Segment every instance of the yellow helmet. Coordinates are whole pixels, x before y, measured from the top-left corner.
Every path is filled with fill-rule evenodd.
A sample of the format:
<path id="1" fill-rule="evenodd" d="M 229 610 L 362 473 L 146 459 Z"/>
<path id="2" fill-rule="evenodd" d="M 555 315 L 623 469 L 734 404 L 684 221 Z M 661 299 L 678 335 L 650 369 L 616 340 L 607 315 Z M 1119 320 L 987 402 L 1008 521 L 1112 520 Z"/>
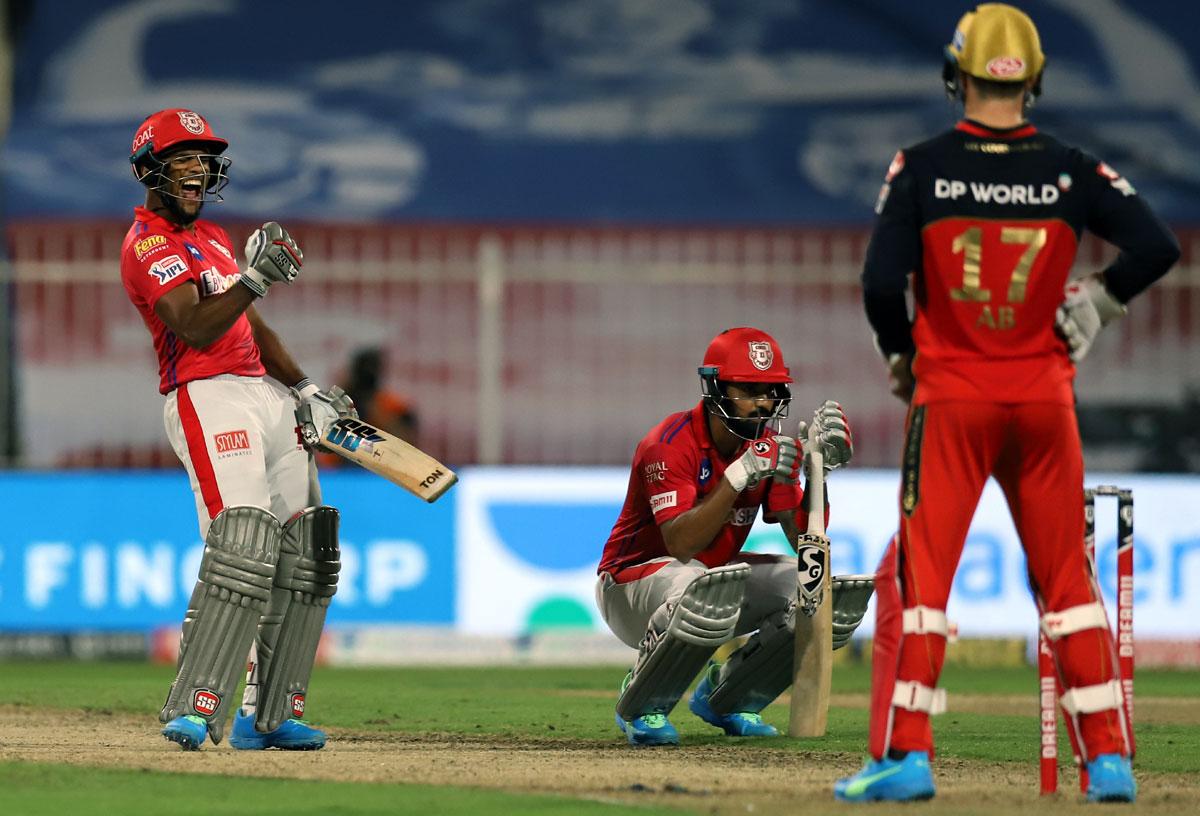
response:
<path id="1" fill-rule="evenodd" d="M 952 41 L 944 50 L 946 61 L 944 76 L 949 94 L 958 94 L 957 71 L 985 80 L 1016 83 L 1039 78 L 1045 65 L 1045 59 L 1036 27 L 1028 15 L 1019 9 L 1003 3 L 985 3 L 966 13 L 957 24 Z M 1034 95 L 1041 91 L 1035 87 Z"/>

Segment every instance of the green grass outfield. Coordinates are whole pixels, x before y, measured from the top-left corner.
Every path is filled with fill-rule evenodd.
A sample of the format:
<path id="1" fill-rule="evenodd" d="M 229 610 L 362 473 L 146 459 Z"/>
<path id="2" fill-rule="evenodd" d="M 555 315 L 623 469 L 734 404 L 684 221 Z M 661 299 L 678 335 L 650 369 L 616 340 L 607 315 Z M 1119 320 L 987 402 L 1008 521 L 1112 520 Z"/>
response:
<path id="1" fill-rule="evenodd" d="M 340 669 L 321 667 L 313 675 L 307 720 L 356 733 L 470 735 L 572 746 L 606 746 L 623 740 L 611 719 L 621 668 L 472 668 Z M 237 804 L 244 813 L 319 814 L 404 812 L 449 814 L 532 813 L 539 814 L 611 812 L 612 804 L 544 795 L 508 794 L 485 789 L 242 778 L 226 779 L 193 802 L 179 799 L 179 777 L 169 773 L 96 769 L 44 763 L 0 762 L 0 813 L 212 813 Z M 156 717 L 173 674 L 169 667 L 132 663 L 0 662 L 0 705 L 144 715 L 147 730 L 157 729 Z M 960 695 L 1026 695 L 1029 715 L 953 712 L 935 720 L 939 757 L 1033 765 L 1037 753 L 1036 674 L 1032 668 L 968 668 L 948 666 L 941 679 L 953 699 Z M 864 752 L 868 714 L 864 709 L 835 707 L 830 710 L 828 736 L 818 740 L 781 739 L 733 742 L 680 708 L 673 718 L 687 746 L 720 745 L 753 757 L 755 751 Z M 1192 717 L 1179 722 L 1138 723 L 1138 774 L 1195 773 L 1200 755 L 1200 730 Z M 1178 698 L 1181 710 L 1196 707 L 1200 693 L 1200 673 L 1141 670 L 1135 679 L 1138 698 Z M 835 694 L 867 693 L 870 680 L 867 666 L 843 666 L 835 670 Z M 764 712 L 766 719 L 786 732 L 788 709 L 779 703 Z M 638 807 L 637 813 L 680 813 L 663 807 Z M 4 720 L 0 717 L 0 750 L 6 747 Z"/>

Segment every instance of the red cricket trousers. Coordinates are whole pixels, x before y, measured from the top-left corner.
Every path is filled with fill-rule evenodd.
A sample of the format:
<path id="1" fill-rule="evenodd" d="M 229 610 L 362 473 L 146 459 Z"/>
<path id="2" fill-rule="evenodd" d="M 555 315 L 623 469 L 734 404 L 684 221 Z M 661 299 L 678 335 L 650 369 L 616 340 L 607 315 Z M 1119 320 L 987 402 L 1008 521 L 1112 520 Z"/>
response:
<path id="1" fill-rule="evenodd" d="M 1118 676 L 1116 655 L 1110 629 L 1097 623 L 1099 595 L 1085 551 L 1082 450 L 1073 407 L 1050 403 L 935 402 L 910 408 L 903 466 L 900 531 L 886 552 L 876 577 L 877 614 L 873 664 L 870 752 L 878 760 L 890 749 L 933 751 L 930 713 L 938 710 L 936 688 L 946 650 L 945 608 L 970 524 L 987 478 L 994 475 L 1004 493 L 1027 559 L 1031 584 L 1047 617 L 1071 623 L 1052 645 L 1064 691 L 1078 690 L 1078 699 L 1085 700 L 1077 720 L 1089 758 L 1102 753 L 1127 754 L 1123 714 L 1118 705 L 1106 708 L 1111 682 Z"/>

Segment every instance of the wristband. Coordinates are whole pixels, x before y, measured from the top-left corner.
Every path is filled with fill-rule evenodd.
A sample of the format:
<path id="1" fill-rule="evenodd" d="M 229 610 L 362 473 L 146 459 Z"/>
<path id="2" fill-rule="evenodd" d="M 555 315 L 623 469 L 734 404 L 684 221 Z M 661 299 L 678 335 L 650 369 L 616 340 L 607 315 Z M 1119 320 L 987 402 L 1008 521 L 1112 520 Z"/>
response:
<path id="1" fill-rule="evenodd" d="M 311 381 L 311 379 L 306 377 L 301 380 L 293 386 L 293 388 L 301 401 L 306 400 L 320 392 L 320 388 Z"/>
<path id="2" fill-rule="evenodd" d="M 741 493 L 746 487 L 749 481 L 749 475 L 745 463 L 739 458 L 729 465 L 725 471 L 723 477 L 737 493 Z"/>

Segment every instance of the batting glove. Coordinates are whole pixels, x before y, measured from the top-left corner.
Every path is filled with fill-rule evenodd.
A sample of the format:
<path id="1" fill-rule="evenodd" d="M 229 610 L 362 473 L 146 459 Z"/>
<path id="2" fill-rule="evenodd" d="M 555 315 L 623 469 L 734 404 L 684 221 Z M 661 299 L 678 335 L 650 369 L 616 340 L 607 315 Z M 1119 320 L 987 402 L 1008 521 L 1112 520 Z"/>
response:
<path id="1" fill-rule="evenodd" d="M 240 281 L 259 297 L 263 297 L 274 282 L 291 283 L 298 275 L 303 262 L 303 254 L 295 241 L 282 226 L 275 222 L 267 222 L 254 232 L 247 241 L 245 248 L 247 267 L 242 273 Z"/>
<path id="2" fill-rule="evenodd" d="M 827 400 L 814 412 L 813 425 L 817 432 L 824 464 L 824 471 L 829 472 L 848 463 L 853 456 L 853 442 L 849 423 L 839 403 Z M 800 421 L 799 438 L 808 440 L 810 426 L 806 421 Z"/>
<path id="3" fill-rule="evenodd" d="M 1126 313 L 1127 309 L 1106 288 L 1101 275 L 1093 275 L 1067 284 L 1064 290 L 1064 299 L 1056 312 L 1056 329 L 1067 342 L 1070 359 L 1077 364 L 1086 356 L 1101 329 L 1109 323 Z"/>
<path id="4" fill-rule="evenodd" d="M 752 441 L 744 453 L 726 468 L 723 478 L 739 493 L 749 487 L 754 487 L 762 480 L 774 477 L 795 482 L 799 476 L 799 466 L 798 447 L 794 438 L 776 435 Z"/>
<path id="5" fill-rule="evenodd" d="M 295 412 L 301 436 L 306 446 L 311 450 L 320 446 L 330 425 L 343 417 L 358 418 L 358 414 L 352 399 L 339 387 L 335 386 L 326 391 L 322 391 L 316 385 L 306 378 L 291 389 L 299 404 Z"/>

